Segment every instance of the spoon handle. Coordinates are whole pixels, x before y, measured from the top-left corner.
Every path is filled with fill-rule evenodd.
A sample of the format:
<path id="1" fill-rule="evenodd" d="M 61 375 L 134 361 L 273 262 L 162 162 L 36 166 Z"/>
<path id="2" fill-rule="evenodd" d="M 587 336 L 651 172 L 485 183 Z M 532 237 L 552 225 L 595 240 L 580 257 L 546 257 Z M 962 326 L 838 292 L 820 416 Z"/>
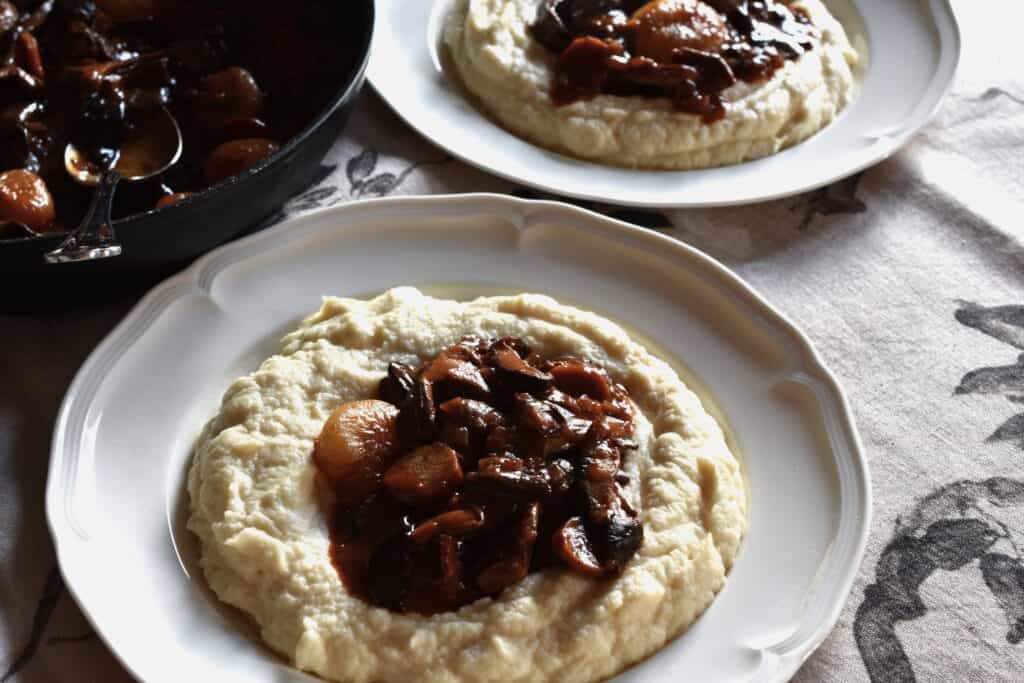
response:
<path id="1" fill-rule="evenodd" d="M 103 172 L 92 198 L 90 206 L 81 223 L 64 241 L 58 248 L 45 254 L 44 258 L 47 263 L 62 263 L 88 261 L 120 255 L 122 250 L 114 232 L 111 221 L 111 210 L 116 187 L 121 178 L 117 171 L 108 170 Z"/>

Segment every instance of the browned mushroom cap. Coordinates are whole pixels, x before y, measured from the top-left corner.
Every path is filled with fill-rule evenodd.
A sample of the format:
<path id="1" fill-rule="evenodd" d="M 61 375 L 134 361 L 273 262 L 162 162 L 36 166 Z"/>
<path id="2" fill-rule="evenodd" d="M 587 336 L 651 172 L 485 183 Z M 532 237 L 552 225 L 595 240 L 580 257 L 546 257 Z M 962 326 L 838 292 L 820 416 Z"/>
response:
<path id="1" fill-rule="evenodd" d="M 447 445 L 434 443 L 417 448 L 397 461 L 384 475 L 384 485 L 395 498 L 408 505 L 424 505 L 443 500 L 452 494 L 462 482 L 463 474 L 457 453 Z"/>
<path id="2" fill-rule="evenodd" d="M 50 231 L 53 227 L 56 215 L 54 203 L 46 184 L 38 175 L 23 169 L 14 169 L 0 173 L 0 221 L 8 221 L 18 223 L 37 233 Z"/>
<path id="3" fill-rule="evenodd" d="M 591 577 L 599 577 L 604 575 L 604 570 L 598 561 L 587 537 L 582 520 L 578 517 L 572 517 L 563 524 L 553 536 L 552 541 L 553 549 L 557 557 L 573 570 Z"/>
<path id="4" fill-rule="evenodd" d="M 41 81 L 44 80 L 45 73 L 41 56 L 38 42 L 32 34 L 26 31 L 23 31 L 19 33 L 14 46 L 14 57 L 16 65 L 20 67 Z"/>
<path id="5" fill-rule="evenodd" d="M 621 511 L 616 513 L 608 524 L 598 529 L 596 534 L 602 560 L 601 564 L 609 574 L 619 574 L 631 558 L 635 555 L 643 540 L 643 528 L 641 523 L 634 517 Z"/>
<path id="6" fill-rule="evenodd" d="M 476 398 L 487 398 L 490 392 L 489 387 L 481 372 L 478 355 L 472 347 L 464 343 L 459 343 L 445 350 L 425 365 L 420 376 L 420 381 L 434 385 L 439 400 L 460 396 Z"/>
<path id="7" fill-rule="evenodd" d="M 278 149 L 278 145 L 274 141 L 263 138 L 247 138 L 227 142 L 220 145 L 210 152 L 203 166 L 203 170 L 205 181 L 212 185 L 239 174 L 255 165 Z"/>
<path id="8" fill-rule="evenodd" d="M 503 557 L 480 572 L 477 581 L 479 587 L 485 594 L 494 594 L 519 581 L 527 575 L 537 537 L 541 507 L 540 503 L 531 503 L 525 508 L 516 525 L 515 534 L 512 538 L 512 547 L 503 549 Z"/>
<path id="9" fill-rule="evenodd" d="M 418 543 L 426 543 L 439 534 L 456 537 L 467 536 L 481 529 L 484 525 L 484 513 L 480 508 L 473 506 L 444 512 L 419 524 L 411 533 L 412 540 Z"/>
<path id="10" fill-rule="evenodd" d="M 529 350 L 507 338 L 491 344 L 491 355 L 496 372 L 496 377 L 506 391 L 536 393 L 544 391 L 552 383 L 552 376 L 536 367 L 529 364 L 525 359 L 529 354 Z"/>
<path id="11" fill-rule="evenodd" d="M 264 96 L 256 80 L 248 70 L 239 66 L 233 66 L 208 75 L 202 79 L 202 90 L 198 113 L 203 125 L 212 128 L 222 128 L 229 120 L 244 118 L 257 118 L 263 115 L 264 107 Z"/>
<path id="12" fill-rule="evenodd" d="M 668 64 L 674 61 L 675 51 L 685 48 L 717 52 L 730 35 L 728 26 L 722 14 L 701 0 L 653 0 L 634 12 L 627 26 L 633 41 L 633 52 L 637 55 L 651 58 L 659 62 Z"/>
<path id="13" fill-rule="evenodd" d="M 331 484 L 339 500 L 347 504 L 356 504 L 366 499 L 378 489 L 381 476 L 399 454 L 397 431 L 397 409 L 388 403 L 376 399 L 346 403 L 335 410 L 325 423 L 314 449 L 314 462 Z"/>
<path id="14" fill-rule="evenodd" d="M 389 402 L 398 407 L 402 407 L 412 394 L 415 384 L 415 374 L 412 368 L 402 363 L 390 362 L 387 376 L 381 380 L 379 387 L 379 394 L 381 399 Z"/>
<path id="15" fill-rule="evenodd" d="M 561 391 L 574 397 L 585 395 L 601 402 L 611 397 L 611 392 L 607 376 L 595 367 L 587 365 L 577 360 L 561 360 L 555 362 L 549 371 L 553 378 L 555 386 Z"/>

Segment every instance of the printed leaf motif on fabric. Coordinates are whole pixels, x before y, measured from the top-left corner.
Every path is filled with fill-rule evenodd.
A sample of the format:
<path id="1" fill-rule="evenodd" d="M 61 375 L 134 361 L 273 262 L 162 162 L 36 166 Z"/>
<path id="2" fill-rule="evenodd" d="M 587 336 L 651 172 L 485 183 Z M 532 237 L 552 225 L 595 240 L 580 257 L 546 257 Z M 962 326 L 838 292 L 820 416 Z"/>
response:
<path id="1" fill-rule="evenodd" d="M 970 302 L 960 302 L 960 307 L 954 315 L 960 323 L 980 331 L 1014 348 L 1024 350 L 1024 306 L 1011 305 L 992 307 L 986 307 Z M 1024 402 L 1024 354 L 1020 354 L 1014 363 L 979 368 L 966 373 L 954 391 L 956 395 L 975 394 L 1002 394 L 1012 403 L 1018 405 Z M 1019 413 L 1009 418 L 992 433 L 987 442 L 1012 442 L 1024 450 L 1024 413 Z"/>

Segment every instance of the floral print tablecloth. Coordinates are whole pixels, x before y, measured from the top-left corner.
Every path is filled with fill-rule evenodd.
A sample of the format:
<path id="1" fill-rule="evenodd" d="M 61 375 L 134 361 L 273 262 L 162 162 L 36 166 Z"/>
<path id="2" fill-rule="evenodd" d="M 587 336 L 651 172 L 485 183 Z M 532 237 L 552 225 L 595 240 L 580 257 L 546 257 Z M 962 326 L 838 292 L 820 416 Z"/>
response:
<path id="1" fill-rule="evenodd" d="M 735 269 L 806 331 L 847 388 L 872 468 L 876 510 L 866 558 L 837 628 L 795 677 L 798 682 L 1024 681 L 1024 343 L 1024 66 L 1018 32 L 1023 9 L 1014 0 L 960 1 L 955 5 L 964 29 L 965 53 L 955 89 L 933 123 L 896 156 L 858 175 L 802 196 L 742 208 L 659 212 L 586 204 L 610 215 L 656 229 L 701 248 Z M 62 314 L 0 319 L 0 681 L 130 681 L 68 596 L 56 566 L 44 515 L 43 499 L 50 434 L 59 402 L 78 365 L 138 298 L 135 293 L 119 302 Z M 347 132 L 324 163 L 316 185 L 290 202 L 276 220 L 316 208 L 384 195 L 490 191 L 533 197 L 539 194 L 467 167 L 410 131 L 367 87 Z"/>

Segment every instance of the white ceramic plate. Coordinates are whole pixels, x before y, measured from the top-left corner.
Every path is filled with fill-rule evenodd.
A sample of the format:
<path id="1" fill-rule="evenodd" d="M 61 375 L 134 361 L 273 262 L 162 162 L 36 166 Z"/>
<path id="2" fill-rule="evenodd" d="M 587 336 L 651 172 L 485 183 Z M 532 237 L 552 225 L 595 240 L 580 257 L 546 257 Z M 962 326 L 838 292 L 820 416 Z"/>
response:
<path id="1" fill-rule="evenodd" d="M 455 78 L 445 70 L 441 38 L 443 19 L 454 0 L 377 0 L 378 15 L 368 76 L 374 87 L 411 126 L 456 157 L 509 180 L 567 196 L 645 207 L 692 207 L 743 204 L 791 195 L 819 187 L 868 167 L 891 155 L 929 120 L 952 83 L 960 52 L 959 30 L 948 0 L 825 0 L 825 4 L 843 24 L 866 65 L 858 75 L 862 91 L 834 123 L 808 141 L 770 157 L 730 167 L 677 172 L 629 170 L 586 162 L 537 147 L 511 134 L 482 114 L 464 95 Z"/>
<path id="2" fill-rule="evenodd" d="M 370 200 L 306 216 L 218 249 L 150 292 L 88 359 L 71 385 L 60 412 L 54 438 L 46 504 L 64 580 L 106 643 L 138 678 L 151 682 L 205 681 L 259 683 L 308 680 L 262 647 L 247 622 L 212 598 L 196 565 L 196 542 L 184 526 L 187 504 L 183 486 L 191 445 L 232 379 L 253 369 L 277 349 L 280 337 L 319 305 L 321 294 L 364 296 L 402 283 L 466 296 L 504 291 L 537 291 L 596 310 L 628 326 L 658 354 L 677 365 L 722 420 L 744 466 L 750 489 L 750 529 L 725 589 L 692 629 L 653 657 L 621 675 L 624 681 L 690 680 L 712 682 L 786 681 L 834 625 L 862 558 L 870 517 L 869 477 L 848 406 L 833 376 L 823 367 L 807 339 L 773 308 L 717 262 L 675 240 L 568 206 L 488 195 Z"/>

